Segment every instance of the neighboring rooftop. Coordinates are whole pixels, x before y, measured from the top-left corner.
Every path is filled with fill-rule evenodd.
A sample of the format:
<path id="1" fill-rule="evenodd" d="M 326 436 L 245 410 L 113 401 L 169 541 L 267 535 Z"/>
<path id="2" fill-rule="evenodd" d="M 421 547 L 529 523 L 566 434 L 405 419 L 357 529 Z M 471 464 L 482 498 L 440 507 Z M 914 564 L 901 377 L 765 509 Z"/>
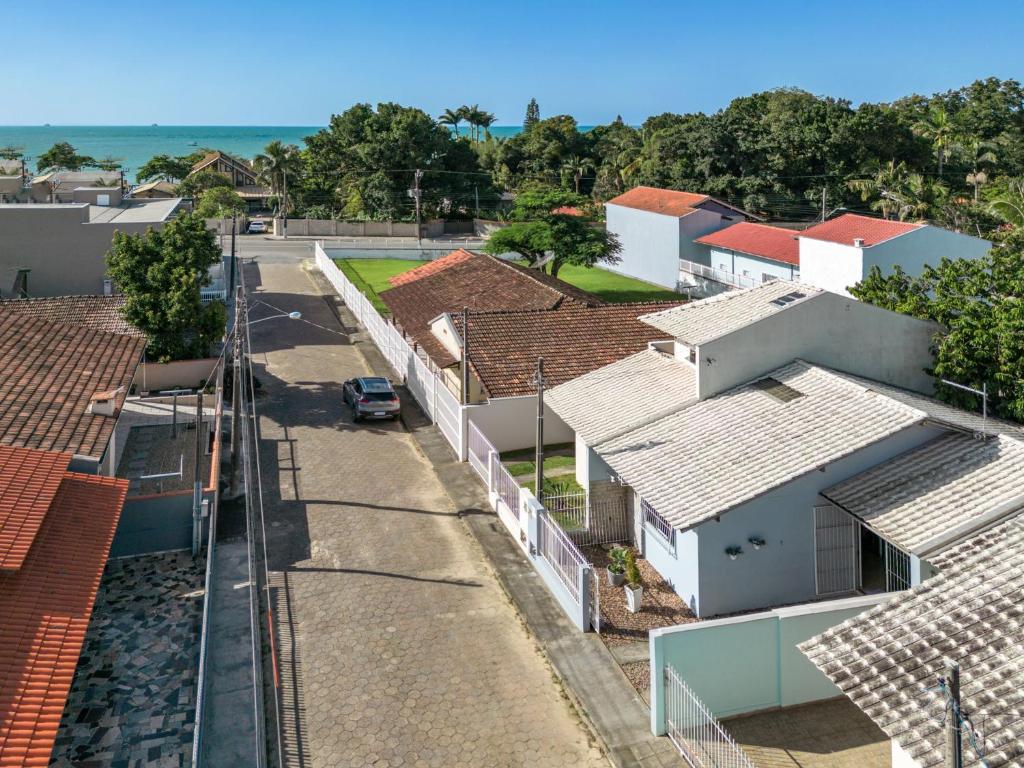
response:
<path id="1" fill-rule="evenodd" d="M 109 333 L 95 329 L 45 321 L 39 318 L 0 311 L 0 357 L 4 362 L 0 375 L 0 400 L 5 406 L 0 412 L 0 444 L 49 450 L 65 451 L 99 460 L 103 457 L 117 418 L 89 412 L 90 401 L 96 393 L 121 389 L 121 400 L 129 389 L 146 345 L 142 337 Z"/>
<path id="2" fill-rule="evenodd" d="M 984 750 L 984 765 L 994 768 L 1024 763 L 1024 645 L 1021 640 L 1021 622 L 1024 615 L 1024 521 L 1020 516 L 978 535 L 951 551 L 939 565 L 939 574 L 920 585 L 799 645 L 804 654 L 886 733 L 923 768 L 942 766 L 945 754 L 945 698 L 937 688 L 948 660 L 959 663 L 962 708 L 981 735 L 977 745 Z M 971 740 L 964 735 L 964 764 L 969 766 L 983 764 Z"/>
<path id="3" fill-rule="evenodd" d="M 156 223 L 165 221 L 173 216 L 182 202 L 182 198 L 160 198 L 129 200 L 118 206 L 101 206 L 89 205 L 89 223 L 114 223 L 118 224 L 133 223 Z"/>
<path id="4" fill-rule="evenodd" d="M 680 217 L 690 214 L 702 203 L 710 199 L 708 195 L 643 186 L 638 186 L 610 200 L 606 204 L 637 209 L 669 216 Z"/>
<path id="5" fill-rule="evenodd" d="M 6 451 L 5 470 L 16 464 L 18 471 L 0 473 L 0 498 L 19 498 L 24 492 L 10 489 L 28 478 L 50 491 L 56 487 L 17 570 L 0 570 L 0 712 L 0 766 L 47 766 L 81 651 L 98 588 L 125 497 L 127 481 L 107 477 L 66 472 L 70 456 L 23 449 Z M 0 554 L 10 557 L 12 549 Z"/>
<path id="6" fill-rule="evenodd" d="M 982 417 L 953 408 L 928 397 L 797 360 L 752 382 L 681 408 L 676 412 L 596 445 L 596 450 L 612 469 L 676 528 L 687 529 L 814 470 L 915 425 L 926 423 L 958 430 L 978 430 Z M 1012 424 L 988 419 L 988 431 L 1024 437 L 1024 431 Z"/>
<path id="7" fill-rule="evenodd" d="M 113 333 L 136 336 L 145 335 L 125 320 L 121 314 L 126 300 L 122 295 L 103 296 L 97 295 L 65 296 L 21 299 L 0 299 L 0 313 L 36 318 L 51 322 L 67 324 Z"/>
<path id="8" fill-rule="evenodd" d="M 438 273 L 451 266 L 468 261 L 473 258 L 473 252 L 460 248 L 440 258 L 429 261 L 419 266 L 388 278 L 388 283 L 394 288 Z"/>
<path id="9" fill-rule="evenodd" d="M 644 317 L 642 321 L 691 346 L 699 346 L 786 309 L 794 304 L 821 293 L 820 289 L 807 285 L 785 280 L 775 280 L 750 288 L 730 291 Z"/>
<path id="10" fill-rule="evenodd" d="M 52 183 L 57 184 L 59 188 L 67 190 L 78 187 L 95 185 L 98 181 L 103 186 L 114 188 L 120 188 L 121 174 L 117 171 L 105 171 L 101 170 L 79 171 L 49 170 L 31 179 L 31 184 Z"/>
<path id="11" fill-rule="evenodd" d="M 589 306 L 576 303 L 568 303 L 555 310 L 487 312 L 469 314 L 470 364 L 488 397 L 511 397 L 531 394 L 536 391 L 533 379 L 538 357 L 544 357 L 544 370 L 547 386 L 555 386 L 642 350 L 652 341 L 665 338 L 662 334 L 636 319 L 663 303 L 623 303 Z M 457 332 L 462 333 L 461 315 L 453 315 Z"/>
<path id="12" fill-rule="evenodd" d="M 794 266 L 799 266 L 799 244 L 794 230 L 752 222 L 741 222 L 696 239 L 695 242 L 713 247 L 735 251 Z"/>
<path id="13" fill-rule="evenodd" d="M 696 373 L 693 366 L 677 359 L 671 354 L 652 349 L 647 349 L 557 386 L 545 394 L 545 401 L 571 429 L 589 445 L 594 445 L 615 435 L 634 428 L 696 400 Z M 623 407 L 624 401 L 628 401 L 630 407 Z"/>
<path id="14" fill-rule="evenodd" d="M 71 458 L 67 453 L 33 451 L 0 445 L 0 571 L 17 570 L 23 565 L 60 485 Z"/>
<path id="15" fill-rule="evenodd" d="M 822 492 L 823 496 L 862 520 L 880 535 L 908 552 L 918 555 L 930 554 L 969 534 L 972 527 L 997 522 L 991 516 L 1005 517 L 1024 506 L 1024 443 L 1007 435 L 996 436 L 983 441 L 964 433 L 950 433 L 853 477 Z"/>
<path id="16" fill-rule="evenodd" d="M 177 185 L 171 182 L 160 180 L 156 180 L 135 186 L 131 190 L 131 196 L 143 196 L 155 193 L 159 193 L 167 197 L 176 197 L 176 193 Z"/>
<path id="17" fill-rule="evenodd" d="M 796 233 L 797 237 L 822 240 L 845 245 L 854 246 L 854 240 L 863 240 L 862 247 L 871 247 L 926 226 L 925 224 L 905 222 L 871 217 L 857 214 L 847 213 Z"/>

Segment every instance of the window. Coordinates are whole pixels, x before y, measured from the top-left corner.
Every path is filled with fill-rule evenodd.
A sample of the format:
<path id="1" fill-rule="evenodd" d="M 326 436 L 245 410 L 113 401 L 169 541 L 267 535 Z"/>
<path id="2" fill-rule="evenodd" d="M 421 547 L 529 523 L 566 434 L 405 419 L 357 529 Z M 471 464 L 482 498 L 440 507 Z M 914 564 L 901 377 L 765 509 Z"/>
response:
<path id="1" fill-rule="evenodd" d="M 794 291 L 770 301 L 770 303 L 783 307 L 795 301 L 806 297 L 805 293 L 798 291 Z"/>
<path id="2" fill-rule="evenodd" d="M 675 545 L 675 530 L 673 526 L 659 514 L 650 503 L 641 498 L 641 506 L 644 523 L 649 525 L 658 535 L 665 545 L 674 549 Z"/>
<path id="3" fill-rule="evenodd" d="M 767 377 L 754 382 L 752 386 L 764 392 L 780 402 L 787 403 L 791 402 L 803 396 L 804 394 L 772 377 Z"/>

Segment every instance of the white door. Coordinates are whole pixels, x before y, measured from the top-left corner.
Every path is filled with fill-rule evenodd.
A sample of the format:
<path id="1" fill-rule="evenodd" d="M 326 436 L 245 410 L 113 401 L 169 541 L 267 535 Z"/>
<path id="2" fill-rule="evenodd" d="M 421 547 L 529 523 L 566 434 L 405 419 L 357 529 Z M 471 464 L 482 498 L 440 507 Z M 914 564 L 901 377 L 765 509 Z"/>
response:
<path id="1" fill-rule="evenodd" d="M 860 557 L 860 522 L 834 505 L 814 506 L 816 594 L 824 595 L 855 591 L 861 586 Z"/>

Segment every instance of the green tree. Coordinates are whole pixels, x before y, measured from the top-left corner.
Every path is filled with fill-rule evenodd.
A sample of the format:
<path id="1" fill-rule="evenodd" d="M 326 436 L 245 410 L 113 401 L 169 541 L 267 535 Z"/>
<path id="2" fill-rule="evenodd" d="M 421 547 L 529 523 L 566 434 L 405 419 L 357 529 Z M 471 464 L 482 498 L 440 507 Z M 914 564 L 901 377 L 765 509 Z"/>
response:
<path id="1" fill-rule="evenodd" d="M 177 186 L 176 191 L 179 196 L 197 199 L 206 191 L 216 187 L 225 187 L 233 190 L 233 183 L 226 175 L 212 170 L 207 169 L 186 176 Z"/>
<path id="2" fill-rule="evenodd" d="M 289 211 L 288 184 L 292 184 L 293 188 L 299 185 L 303 162 L 299 148 L 294 145 L 287 145 L 279 140 L 274 140 L 266 146 L 263 153 L 256 156 L 253 161 L 253 166 L 261 182 L 269 186 L 273 195 L 280 200 L 279 214 L 286 217 Z"/>
<path id="3" fill-rule="evenodd" d="M 13 160 L 20 160 L 23 156 L 23 147 L 19 147 L 14 145 L 7 145 L 3 146 L 0 146 L 0 159 L 12 161 Z"/>
<path id="4" fill-rule="evenodd" d="M 465 117 L 464 111 L 464 107 L 453 109 L 446 109 L 443 114 L 438 117 L 438 122 L 443 125 L 451 126 L 454 130 L 455 137 L 459 137 L 459 125 Z"/>
<path id="5" fill-rule="evenodd" d="M 95 167 L 101 170 L 108 171 L 117 171 L 121 170 L 123 159 L 108 155 L 102 158 L 97 159 L 91 164 Z"/>
<path id="6" fill-rule="evenodd" d="M 535 97 L 531 99 L 527 106 L 523 125 L 524 131 L 528 131 L 530 129 L 540 121 L 541 117 L 538 103 Z"/>
<path id="7" fill-rule="evenodd" d="M 997 157 L 994 150 L 996 146 L 995 142 L 985 140 L 975 136 L 964 139 L 960 143 L 961 151 L 969 165 L 970 169 L 965 178 L 966 182 L 972 186 L 974 201 L 979 201 L 979 189 L 989 181 L 987 172 L 983 166 L 997 163 Z"/>
<path id="8" fill-rule="evenodd" d="M 40 155 L 37 161 L 37 171 L 43 171 L 47 169 L 77 171 L 84 167 L 95 165 L 96 161 L 90 156 L 78 154 L 74 147 L 69 142 L 59 142 Z"/>
<path id="9" fill-rule="evenodd" d="M 201 192 L 194 212 L 203 219 L 214 218 L 224 218 L 243 213 L 247 210 L 247 203 L 230 186 L 216 186 Z"/>
<path id="10" fill-rule="evenodd" d="M 107 255 L 108 273 L 119 291 L 125 295 L 124 318 L 146 334 L 148 340 L 147 351 L 149 358 L 160 362 L 207 356 L 212 343 L 220 339 L 225 331 L 225 307 L 219 302 L 201 303 L 200 288 L 209 282 L 208 269 L 222 258 L 213 233 L 206 229 L 203 218 L 193 213 L 171 220 L 160 230 L 148 230 L 143 235 L 115 232 L 111 251 Z"/>
<path id="11" fill-rule="evenodd" d="M 1007 178 L 997 180 L 988 196 L 988 206 L 990 211 L 1001 220 L 1016 227 L 1024 228 L 1024 178 Z"/>
<path id="12" fill-rule="evenodd" d="M 913 127 L 915 133 L 931 143 L 937 162 L 937 175 L 942 178 L 945 163 L 947 156 L 957 145 L 957 127 L 950 118 L 949 113 L 943 105 L 935 104 L 929 109 L 927 114 L 917 121 Z"/>
<path id="13" fill-rule="evenodd" d="M 160 154 L 149 159 L 139 170 L 137 174 L 137 180 L 143 182 L 155 179 L 174 183 L 184 180 L 189 174 L 194 163 L 192 156 L 183 156 L 175 157 L 165 154 Z"/>
<path id="14" fill-rule="evenodd" d="M 575 194 L 579 195 L 581 182 L 587 173 L 591 173 L 595 170 L 594 161 L 590 158 L 572 154 L 565 158 L 562 165 L 563 172 L 573 180 Z"/>

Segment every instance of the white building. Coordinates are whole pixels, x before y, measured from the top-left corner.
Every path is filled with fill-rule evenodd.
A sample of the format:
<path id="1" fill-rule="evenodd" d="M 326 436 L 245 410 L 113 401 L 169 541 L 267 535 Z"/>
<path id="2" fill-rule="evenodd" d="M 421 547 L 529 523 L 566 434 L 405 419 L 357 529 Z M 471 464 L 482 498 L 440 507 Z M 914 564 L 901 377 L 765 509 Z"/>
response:
<path id="1" fill-rule="evenodd" d="M 752 222 L 741 222 L 696 239 L 694 243 L 707 249 L 707 256 L 696 262 L 680 261 L 680 288 L 697 296 L 708 296 L 738 287 L 749 287 L 776 279 L 793 280 L 800 278 L 799 244 L 794 230 Z"/>
<path id="2" fill-rule="evenodd" d="M 901 222 L 852 214 L 845 214 L 797 233 L 799 240 L 799 267 L 801 280 L 824 289 L 847 295 L 849 288 L 866 277 L 872 267 L 878 267 L 884 275 L 890 273 L 896 265 L 910 276 L 919 276 L 926 265 L 937 266 L 942 258 L 957 259 L 978 259 L 992 249 L 989 241 L 922 223 Z"/>
<path id="3" fill-rule="evenodd" d="M 625 275 L 674 289 L 678 286 L 680 260 L 697 261 L 706 258 L 706 249 L 694 243 L 696 238 L 745 220 L 749 214 L 706 195 L 647 187 L 637 187 L 605 203 L 607 231 L 616 235 L 622 245 L 621 262 L 606 268 Z"/>

